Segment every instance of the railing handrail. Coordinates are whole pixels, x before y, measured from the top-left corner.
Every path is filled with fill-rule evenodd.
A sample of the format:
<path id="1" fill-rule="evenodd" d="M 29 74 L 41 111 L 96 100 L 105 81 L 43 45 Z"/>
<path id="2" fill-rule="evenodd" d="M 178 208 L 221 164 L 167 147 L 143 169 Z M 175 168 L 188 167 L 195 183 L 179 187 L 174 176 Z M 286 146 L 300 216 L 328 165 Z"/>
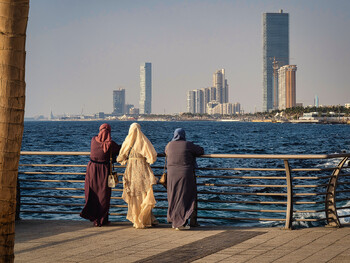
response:
<path id="1" fill-rule="evenodd" d="M 338 154 L 299 154 L 301 155 L 293 154 L 236 154 L 206 154 L 199 156 L 202 158 L 224 158 L 247 159 L 326 159 L 339 158 L 350 157 L 350 153 L 342 153 Z M 23 155 L 90 155 L 90 152 L 75 152 L 53 151 L 21 151 L 20 154 Z M 163 157 L 166 155 L 163 153 L 158 153 L 158 157 Z"/>

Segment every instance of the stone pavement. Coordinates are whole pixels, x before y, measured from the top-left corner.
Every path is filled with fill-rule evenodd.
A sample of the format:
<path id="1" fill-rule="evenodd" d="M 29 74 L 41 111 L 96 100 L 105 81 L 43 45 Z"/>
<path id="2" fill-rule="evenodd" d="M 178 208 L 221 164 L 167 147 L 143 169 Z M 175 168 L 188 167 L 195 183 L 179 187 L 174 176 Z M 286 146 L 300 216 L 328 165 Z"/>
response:
<path id="1" fill-rule="evenodd" d="M 284 230 L 277 228 L 238 228 L 218 226 L 205 226 L 183 231 L 176 231 L 169 225 L 162 225 L 147 229 L 135 229 L 128 223 L 113 223 L 106 227 L 92 227 L 92 223 L 84 221 L 60 221 L 20 220 L 16 224 L 15 262 L 68 262 L 162 262 L 255 262 L 259 263 L 270 262 L 350 262 L 350 227 L 336 228 L 317 227 L 292 230 Z"/>

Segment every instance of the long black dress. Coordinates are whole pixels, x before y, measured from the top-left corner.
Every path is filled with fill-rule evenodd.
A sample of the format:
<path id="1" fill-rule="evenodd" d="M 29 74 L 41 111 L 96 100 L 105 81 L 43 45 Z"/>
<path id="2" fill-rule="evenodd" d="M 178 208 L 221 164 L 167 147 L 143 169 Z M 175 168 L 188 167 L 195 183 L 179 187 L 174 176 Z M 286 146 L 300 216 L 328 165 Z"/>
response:
<path id="1" fill-rule="evenodd" d="M 110 170 L 110 151 L 112 151 L 112 155 L 113 161 L 115 161 L 121 147 L 113 141 L 108 151 L 104 154 L 101 143 L 97 142 L 94 137 L 91 141 L 91 146 L 90 161 L 87 166 L 85 181 L 85 205 L 80 215 L 80 216 L 93 222 L 97 226 L 106 225 L 108 222 L 108 218 L 110 203 L 111 193 L 111 189 L 108 185 L 107 181 Z"/>
<path id="2" fill-rule="evenodd" d="M 167 185 L 168 207 L 167 220 L 172 223 L 173 227 L 176 228 L 184 225 L 191 215 L 194 209 L 195 200 L 197 192 L 197 189 L 194 176 L 195 162 L 195 157 L 204 154 L 203 148 L 188 141 L 181 140 L 179 141 L 170 141 L 166 147 L 165 151 L 167 158 Z"/>

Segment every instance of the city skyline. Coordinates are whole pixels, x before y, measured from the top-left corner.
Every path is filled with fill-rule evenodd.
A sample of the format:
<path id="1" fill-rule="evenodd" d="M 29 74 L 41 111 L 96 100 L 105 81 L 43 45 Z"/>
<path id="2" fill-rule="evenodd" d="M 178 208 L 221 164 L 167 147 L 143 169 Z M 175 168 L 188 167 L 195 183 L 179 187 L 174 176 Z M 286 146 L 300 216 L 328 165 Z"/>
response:
<path id="1" fill-rule="evenodd" d="M 51 110 L 56 114 L 71 114 L 104 112 L 108 113 L 114 111 L 111 102 L 112 91 L 121 88 L 126 89 L 126 102 L 138 106 L 140 97 L 139 76 L 139 66 L 142 61 L 150 61 L 154 65 L 152 89 L 152 113 L 165 114 L 177 113 L 186 111 L 186 91 L 206 87 L 212 73 L 219 68 L 225 68 L 225 77 L 230 80 L 229 101 L 239 101 L 245 113 L 262 110 L 262 14 L 279 12 L 280 8 L 289 15 L 290 64 L 298 66 L 297 91 L 297 100 L 306 106 L 314 104 L 314 97 L 318 96 L 320 105 L 343 105 L 350 102 L 349 91 L 350 76 L 345 72 L 350 65 L 350 56 L 347 49 L 350 44 L 350 36 L 346 33 L 350 24 L 349 12 L 350 2 L 346 1 L 246 1 L 161 1 L 133 2 L 105 1 L 102 5 L 95 1 L 37 0 L 31 2 L 27 33 L 26 84 L 26 116 L 49 115 Z"/>
<path id="2" fill-rule="evenodd" d="M 213 114 L 236 114 L 235 107 L 232 105 L 226 105 L 229 104 L 229 87 L 227 79 L 225 77 L 225 69 L 218 69 L 213 74 L 213 81 L 212 85 L 205 88 L 191 90 L 187 92 L 187 105 L 186 112 L 194 114 L 195 113 L 204 114 L 202 113 Z"/>

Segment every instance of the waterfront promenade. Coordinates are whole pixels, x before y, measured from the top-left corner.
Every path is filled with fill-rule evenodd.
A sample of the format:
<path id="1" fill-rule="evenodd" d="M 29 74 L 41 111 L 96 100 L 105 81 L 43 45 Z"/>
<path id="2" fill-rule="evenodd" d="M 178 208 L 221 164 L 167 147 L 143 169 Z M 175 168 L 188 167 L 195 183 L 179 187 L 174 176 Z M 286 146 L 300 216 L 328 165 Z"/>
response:
<path id="1" fill-rule="evenodd" d="M 268 262 L 350 262 L 350 227 L 336 228 L 317 227 L 292 230 L 283 230 L 277 227 L 265 228 L 244 228 L 221 226 L 203 226 L 185 231 L 175 231 L 170 225 L 162 224 L 156 227 L 147 229 L 135 229 L 128 223 L 114 222 L 106 227 L 92 227 L 92 223 L 86 221 L 20 220 L 16 225 L 15 262 L 92 262 L 96 263 L 107 262 L 249 262 L 263 263 Z"/>

